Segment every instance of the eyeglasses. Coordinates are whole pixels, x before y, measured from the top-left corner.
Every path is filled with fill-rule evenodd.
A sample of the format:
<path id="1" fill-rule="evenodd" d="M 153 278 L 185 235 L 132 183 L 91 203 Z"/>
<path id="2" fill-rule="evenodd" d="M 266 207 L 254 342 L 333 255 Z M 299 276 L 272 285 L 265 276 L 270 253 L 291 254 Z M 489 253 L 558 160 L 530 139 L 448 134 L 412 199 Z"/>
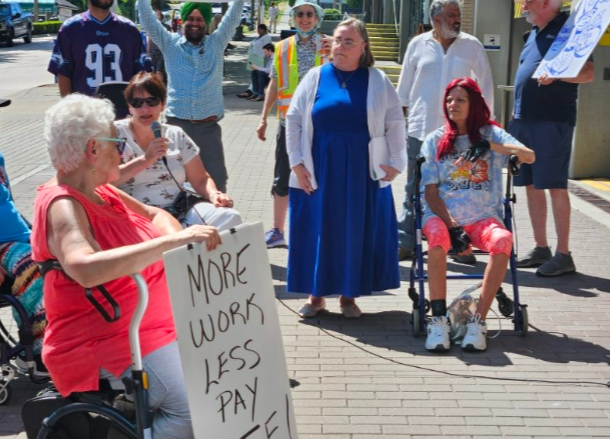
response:
<path id="1" fill-rule="evenodd" d="M 161 98 L 157 97 L 149 97 L 145 98 L 132 98 L 130 101 L 130 105 L 134 108 L 141 108 L 146 102 L 146 105 L 150 107 L 154 107 L 158 106 L 161 102 Z"/>
<path id="2" fill-rule="evenodd" d="M 356 42 L 352 40 L 341 40 L 340 38 L 336 38 L 333 40 L 333 44 L 337 46 L 341 46 L 345 48 L 346 49 L 351 49 L 355 47 L 360 44 L 364 44 L 364 41 L 360 42 Z"/>
<path id="3" fill-rule="evenodd" d="M 126 147 L 126 138 L 95 138 L 95 140 L 104 141 L 114 142 L 118 153 L 121 157 Z"/>
<path id="4" fill-rule="evenodd" d="M 307 17 L 308 18 L 312 18 L 317 15 L 316 14 L 315 12 L 307 11 L 309 12 L 300 11 L 296 12 L 296 16 L 299 18 Z"/>

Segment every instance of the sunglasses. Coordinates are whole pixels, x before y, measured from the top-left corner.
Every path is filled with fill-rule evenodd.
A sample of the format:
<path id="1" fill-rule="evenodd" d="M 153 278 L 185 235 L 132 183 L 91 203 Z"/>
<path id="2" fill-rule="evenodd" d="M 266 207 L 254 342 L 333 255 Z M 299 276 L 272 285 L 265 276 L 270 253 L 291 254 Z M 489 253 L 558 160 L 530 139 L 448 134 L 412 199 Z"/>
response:
<path id="1" fill-rule="evenodd" d="M 119 155 L 122 156 L 126 146 L 126 138 L 95 138 L 95 140 L 104 141 L 114 142 L 117 149 Z"/>
<path id="2" fill-rule="evenodd" d="M 161 98 L 157 97 L 149 97 L 145 98 L 134 98 L 130 100 L 130 105 L 134 108 L 141 108 L 146 102 L 146 105 L 150 107 L 154 107 L 158 106 L 161 102 Z"/>
<path id="3" fill-rule="evenodd" d="M 317 15 L 314 13 L 316 12 L 307 11 L 309 12 L 298 11 L 297 13 L 296 11 L 296 16 L 299 18 L 307 17 L 308 18 L 312 18 Z"/>

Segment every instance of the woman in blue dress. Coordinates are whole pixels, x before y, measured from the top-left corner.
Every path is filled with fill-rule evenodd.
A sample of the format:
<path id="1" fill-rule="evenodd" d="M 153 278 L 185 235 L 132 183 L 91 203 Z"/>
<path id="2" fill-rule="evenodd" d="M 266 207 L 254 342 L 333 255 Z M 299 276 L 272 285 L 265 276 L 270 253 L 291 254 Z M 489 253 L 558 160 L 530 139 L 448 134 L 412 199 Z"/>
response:
<path id="1" fill-rule="evenodd" d="M 312 317 L 326 307 L 324 296 L 339 295 L 341 311 L 346 318 L 359 318 L 361 314 L 355 298 L 377 291 L 398 288 L 400 283 L 396 248 L 397 225 L 390 183 L 405 168 L 406 159 L 404 115 L 394 88 L 384 73 L 372 67 L 374 61 L 369 47 L 366 29 L 360 20 L 350 19 L 339 24 L 335 31 L 332 49 L 333 62 L 310 71 L 297 88 L 287 115 L 287 146 L 292 172 L 290 179 L 290 242 L 288 264 L 288 291 L 310 294 L 308 302 L 299 312 L 302 317 Z"/>

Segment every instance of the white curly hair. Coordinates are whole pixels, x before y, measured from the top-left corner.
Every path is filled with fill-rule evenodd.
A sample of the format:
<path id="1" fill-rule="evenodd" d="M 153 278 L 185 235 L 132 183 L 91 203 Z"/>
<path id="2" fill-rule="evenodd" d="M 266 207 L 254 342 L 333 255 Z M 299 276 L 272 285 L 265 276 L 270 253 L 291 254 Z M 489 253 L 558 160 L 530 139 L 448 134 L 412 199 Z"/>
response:
<path id="1" fill-rule="evenodd" d="M 72 94 L 64 98 L 47 110 L 45 116 L 44 135 L 53 167 L 58 171 L 67 173 L 76 169 L 84 158 L 86 145 L 89 140 L 98 137 L 109 137 L 111 125 L 115 119 L 114 106 L 110 101 L 91 97 L 80 94 Z"/>

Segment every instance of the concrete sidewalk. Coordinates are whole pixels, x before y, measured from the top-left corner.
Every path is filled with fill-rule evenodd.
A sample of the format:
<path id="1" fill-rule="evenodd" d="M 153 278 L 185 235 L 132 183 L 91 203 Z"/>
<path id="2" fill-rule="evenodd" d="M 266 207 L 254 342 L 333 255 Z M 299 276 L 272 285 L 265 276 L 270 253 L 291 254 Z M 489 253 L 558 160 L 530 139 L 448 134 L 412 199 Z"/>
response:
<path id="1" fill-rule="evenodd" d="M 525 339 L 513 331 L 509 320 L 502 320 L 502 335 L 490 341 L 487 353 L 465 353 L 456 347 L 443 356 L 425 352 L 422 339 L 414 339 L 410 323 L 411 302 L 407 297 L 409 263 L 401 263 L 402 288 L 359 300 L 364 316 L 359 320 L 345 320 L 339 313 L 338 300 L 328 300 L 329 312 L 307 323 L 293 313 L 306 301 L 306 296 L 285 293 L 287 249 L 269 250 L 289 373 L 300 384 L 293 392 L 300 439 L 342 439 L 442 437 L 453 438 L 526 437 L 610 437 L 610 389 L 602 386 L 563 384 L 559 381 L 610 382 L 610 255 L 609 214 L 575 197 L 573 213 L 573 253 L 579 273 L 554 279 L 537 278 L 531 270 L 519 270 L 522 302 L 529 305 L 530 333 Z M 271 117 L 267 142 L 260 142 L 254 134 L 263 104 L 236 98 L 234 94 L 244 89 L 249 81 L 244 62 L 247 43 L 237 43 L 238 48 L 226 60 L 225 98 L 227 113 L 221 124 L 230 178 L 228 188 L 246 221 L 263 221 L 268 228 L 272 223 L 272 201 L 270 195 L 274 159 L 276 121 Z M 0 111 L 1 149 L 5 156 L 19 208 L 31 218 L 35 187 L 53 175 L 42 141 L 42 113 L 58 98 L 54 88 L 44 87 L 26 93 L 28 101 Z M 21 405 L 41 388 L 22 378 L 15 381 L 13 400 L 0 408 L 0 438 L 25 438 L 20 419 Z M 526 252 L 533 241 L 522 190 L 517 192 L 516 221 L 519 252 Z M 403 196 L 404 174 L 393 185 L 397 212 Z M 463 281 L 449 282 L 450 295 L 455 295 L 471 284 Z M 449 262 L 450 271 L 470 272 L 470 268 Z M 493 334 L 498 322 L 490 321 Z M 482 270 L 485 265 L 480 261 L 475 269 Z M 555 236 L 550 222 L 549 236 Z M 503 285 L 510 292 L 510 283 Z"/>

